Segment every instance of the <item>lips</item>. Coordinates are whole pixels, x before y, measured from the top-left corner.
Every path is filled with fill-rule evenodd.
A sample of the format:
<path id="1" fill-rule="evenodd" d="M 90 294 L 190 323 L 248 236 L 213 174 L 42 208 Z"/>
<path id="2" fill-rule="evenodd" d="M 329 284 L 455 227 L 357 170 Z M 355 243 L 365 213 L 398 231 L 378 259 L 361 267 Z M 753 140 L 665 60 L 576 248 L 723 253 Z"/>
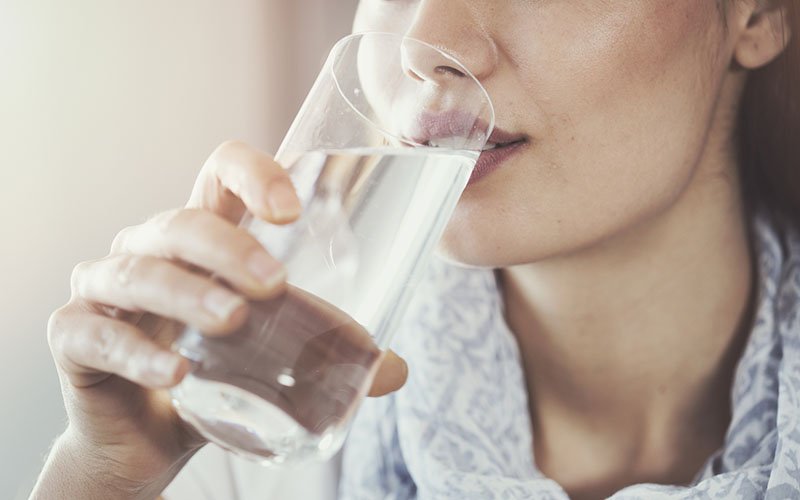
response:
<path id="1" fill-rule="evenodd" d="M 486 147 L 483 148 L 484 151 L 490 150 L 496 147 L 504 147 L 526 140 L 526 136 L 519 134 L 514 134 L 506 131 L 499 128 L 495 128 L 488 141 Z"/>
<path id="2" fill-rule="evenodd" d="M 527 145 L 528 141 L 524 138 L 505 144 L 498 144 L 495 148 L 484 150 L 477 161 L 468 182 L 468 186 L 473 184 L 498 169 L 508 159 L 517 153 Z"/>
<path id="3" fill-rule="evenodd" d="M 439 113 L 425 112 L 417 116 L 413 122 L 408 125 L 404 135 L 412 142 L 418 145 L 438 147 L 453 149 L 480 150 L 486 139 L 486 134 L 489 124 L 484 120 L 468 113 L 456 111 L 448 111 Z"/>
<path id="4" fill-rule="evenodd" d="M 468 182 L 468 186 L 473 184 L 482 179 L 502 166 L 509 158 L 513 156 L 525 147 L 529 142 L 527 136 L 520 134 L 511 133 L 500 128 L 495 127 L 480 155 L 472 172 Z"/>
<path id="5" fill-rule="evenodd" d="M 424 113 L 418 116 L 413 126 L 406 137 L 418 145 L 439 147 L 451 149 L 467 149 L 476 150 L 481 149 L 481 154 L 470 177 L 469 184 L 476 182 L 498 168 L 508 159 L 524 147 L 529 142 L 527 136 L 506 131 L 496 126 L 487 141 L 484 135 L 489 126 L 485 121 L 463 112 L 451 111 L 442 113 Z"/>

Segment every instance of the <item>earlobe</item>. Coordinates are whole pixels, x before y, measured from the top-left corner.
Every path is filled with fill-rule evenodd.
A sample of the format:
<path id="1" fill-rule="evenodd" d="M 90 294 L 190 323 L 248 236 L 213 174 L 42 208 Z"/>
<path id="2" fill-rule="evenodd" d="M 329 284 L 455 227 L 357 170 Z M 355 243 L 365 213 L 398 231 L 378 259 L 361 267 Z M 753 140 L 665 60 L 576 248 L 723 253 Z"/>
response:
<path id="1" fill-rule="evenodd" d="M 767 3 L 771 5 L 759 7 L 752 11 L 746 23 L 736 44 L 734 54 L 736 62 L 742 67 L 748 69 L 756 69 L 766 65 L 779 56 L 787 46 L 792 34 L 787 19 L 787 14 L 784 7 L 773 4 L 778 2 L 756 2 L 760 4 Z"/>

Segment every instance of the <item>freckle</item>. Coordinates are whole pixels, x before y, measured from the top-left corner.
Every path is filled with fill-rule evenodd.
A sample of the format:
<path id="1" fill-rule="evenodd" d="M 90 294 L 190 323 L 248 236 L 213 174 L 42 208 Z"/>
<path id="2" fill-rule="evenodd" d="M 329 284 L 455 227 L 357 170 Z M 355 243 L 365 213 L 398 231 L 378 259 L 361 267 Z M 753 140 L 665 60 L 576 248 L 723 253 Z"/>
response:
<path id="1" fill-rule="evenodd" d="M 662 395 L 666 393 L 666 387 L 662 385 L 659 385 L 657 388 L 657 392 Z"/>

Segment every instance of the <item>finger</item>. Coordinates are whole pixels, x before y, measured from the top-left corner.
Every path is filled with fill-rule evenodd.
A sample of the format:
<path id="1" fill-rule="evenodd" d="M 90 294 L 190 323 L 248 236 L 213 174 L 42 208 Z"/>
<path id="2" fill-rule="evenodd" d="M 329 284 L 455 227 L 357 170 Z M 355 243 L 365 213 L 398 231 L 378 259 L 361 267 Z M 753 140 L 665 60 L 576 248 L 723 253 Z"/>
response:
<path id="1" fill-rule="evenodd" d="M 162 213 L 143 224 L 126 228 L 118 234 L 112 245 L 112 254 L 122 253 L 149 255 L 166 259 L 183 261 L 218 275 L 234 287 L 251 297 L 261 299 L 274 296 L 274 292 L 286 279 L 286 270 L 283 264 L 269 254 L 254 236 L 245 230 L 237 227 L 218 215 L 203 209 L 180 209 Z"/>
<path id="2" fill-rule="evenodd" d="M 381 396 L 395 391 L 399 389 L 405 384 L 408 374 L 408 367 L 405 361 L 394 352 L 390 350 L 385 352 L 380 364 L 371 388 L 370 387 L 369 396 Z"/>
<path id="3" fill-rule="evenodd" d="M 157 344 L 142 331 L 130 324 L 74 307 L 67 306 L 58 310 L 51 316 L 48 326 L 48 338 L 54 358 L 71 383 L 78 387 L 87 387 L 104 379 L 110 374 L 118 375 L 143 386 L 153 388 L 162 388 L 174 386 L 188 373 L 190 367 L 187 360 Z"/>
<path id="4" fill-rule="evenodd" d="M 254 216 L 272 223 L 283 224 L 294 220 L 300 215 L 301 205 L 288 174 L 282 167 L 269 156 L 244 143 L 236 141 L 229 141 L 219 146 L 210 156 L 204 165 L 198 177 L 186 207 L 208 209 L 235 223 L 239 222 L 246 210 L 250 211 Z"/>
<path id="5" fill-rule="evenodd" d="M 173 263 L 156 257 L 127 254 L 119 254 L 79 265 L 74 272 L 72 281 L 73 297 L 93 303 L 109 305 L 135 312 L 148 312 L 194 326 L 205 333 L 213 335 L 232 331 L 243 323 L 247 315 L 247 304 L 243 298 L 212 279 L 190 272 Z"/>

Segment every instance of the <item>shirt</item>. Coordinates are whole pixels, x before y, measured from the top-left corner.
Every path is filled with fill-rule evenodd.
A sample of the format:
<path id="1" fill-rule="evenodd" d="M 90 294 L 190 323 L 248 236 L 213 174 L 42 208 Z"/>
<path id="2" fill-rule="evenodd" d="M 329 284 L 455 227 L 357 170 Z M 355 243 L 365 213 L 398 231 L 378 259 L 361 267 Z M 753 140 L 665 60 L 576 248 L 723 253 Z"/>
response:
<path id="1" fill-rule="evenodd" d="M 394 349 L 410 362 L 409 380 L 402 390 L 388 397 L 365 401 L 353 426 L 345 448 L 340 491 L 340 500 L 411 499 L 568 499 L 562 487 L 536 469 L 525 381 L 517 344 L 504 319 L 502 299 L 492 270 L 460 267 L 434 257 L 422 290 L 417 291 L 406 321 L 396 335 Z M 777 499 L 800 498 L 800 239 L 794 231 L 782 230 L 764 215 L 754 217 L 753 236 L 757 263 L 758 292 L 754 325 L 735 371 L 731 394 L 732 418 L 722 447 L 709 458 L 690 485 L 637 484 L 625 488 L 609 497 L 615 500 L 642 499 Z"/>

